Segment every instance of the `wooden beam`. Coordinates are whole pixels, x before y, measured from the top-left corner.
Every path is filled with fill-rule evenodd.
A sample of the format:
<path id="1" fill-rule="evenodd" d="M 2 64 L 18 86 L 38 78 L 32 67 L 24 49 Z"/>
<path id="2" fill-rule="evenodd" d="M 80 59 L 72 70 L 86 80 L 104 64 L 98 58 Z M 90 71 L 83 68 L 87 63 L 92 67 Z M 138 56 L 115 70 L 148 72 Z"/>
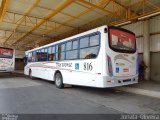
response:
<path id="1" fill-rule="evenodd" d="M 57 14 L 62 10 L 68 6 L 73 2 L 75 1 L 73 0 L 65 0 L 62 4 L 58 5 L 55 10 L 54 10 L 45 17 L 44 16 L 44 20 L 43 18 L 40 22 L 38 22 L 36 26 L 34 26 L 31 28 L 24 34 L 18 39 L 12 44 L 17 44 L 19 42 L 25 37 L 32 32 L 38 28 L 44 23 L 46 23 L 44 22 L 48 20 Z"/>
<path id="2" fill-rule="evenodd" d="M 148 0 L 145 1 L 148 3 L 152 6 L 157 9 L 159 8 L 158 5 L 155 4 Z"/>
<path id="3" fill-rule="evenodd" d="M 69 18 L 65 20 L 62 22 L 63 25 L 60 25 L 58 25 L 55 29 L 55 27 L 50 30 L 49 30 L 46 32 L 42 34 L 46 35 L 50 33 L 50 32 L 54 32 L 58 30 L 62 27 L 64 27 L 62 26 L 65 25 L 68 25 L 66 24 L 78 18 L 91 11 L 96 8 L 94 7 L 90 7 L 92 8 L 88 8 L 81 12 L 76 15 L 75 14 L 75 18 Z M 102 1 L 96 4 L 96 6 L 100 6 L 105 3 L 111 0 L 102 0 Z"/>
<path id="4" fill-rule="evenodd" d="M 34 19 L 35 21 L 39 20 L 44 19 L 43 17 L 39 17 L 30 15 L 29 14 L 24 17 L 27 17 L 23 19 L 29 18 L 30 19 Z M 9 20 L 13 22 L 8 22 L 10 21 L 4 20 L 3 22 L 14 24 L 18 25 L 19 21 L 23 18 L 21 18 L 15 22 L 14 23 L 14 18 L 11 18 L 11 20 Z M 17 16 L 23 16 L 23 14 L 14 12 L 7 11 L 7 13 L 12 14 L 12 17 L 17 17 L 15 16 L 19 17 Z M 49 22 L 59 24 L 61 24 L 59 21 L 51 20 L 51 19 L 46 22 Z M 74 28 L 74 26 L 68 25 L 64 25 L 64 26 L 72 28 Z M 47 27 L 51 28 L 54 26 L 49 26 Z M 21 26 L 26 26 L 28 25 L 22 25 L 21 23 Z M 27 26 L 29 27 L 31 27 L 31 26 Z M 62 25 L 63 25 L 64 24 L 62 24 Z"/>
<path id="5" fill-rule="evenodd" d="M 18 27 L 24 22 L 25 18 L 26 14 L 27 15 L 39 4 L 40 0 L 35 0 L 35 1 L 31 7 L 27 9 L 27 10 L 24 15 L 23 15 L 21 20 L 19 21 L 17 25 L 14 29 L 12 33 L 4 42 L 4 44 L 10 39 Z"/>
<path id="6" fill-rule="evenodd" d="M 9 5 L 10 1 L 11 0 L 2 0 L 1 6 L 0 9 L 0 24 L 1 24 L 5 15 Z"/>
<path id="7" fill-rule="evenodd" d="M 110 14 L 113 14 L 114 16 L 122 18 L 123 17 L 119 15 L 114 13 L 114 12 L 108 10 L 97 5 L 91 3 L 84 0 L 79 0 L 80 2 L 90 6 L 97 9 L 102 10 L 104 12 L 106 12 Z"/>

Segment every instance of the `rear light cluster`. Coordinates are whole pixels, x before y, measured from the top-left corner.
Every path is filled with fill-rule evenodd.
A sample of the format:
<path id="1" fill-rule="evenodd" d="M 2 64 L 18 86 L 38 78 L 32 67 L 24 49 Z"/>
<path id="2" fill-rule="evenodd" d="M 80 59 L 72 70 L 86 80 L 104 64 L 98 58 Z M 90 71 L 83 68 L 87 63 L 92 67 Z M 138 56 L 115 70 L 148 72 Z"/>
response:
<path id="1" fill-rule="evenodd" d="M 113 72 L 111 59 L 110 56 L 107 55 L 108 67 L 108 71 L 110 76 L 113 76 Z"/>

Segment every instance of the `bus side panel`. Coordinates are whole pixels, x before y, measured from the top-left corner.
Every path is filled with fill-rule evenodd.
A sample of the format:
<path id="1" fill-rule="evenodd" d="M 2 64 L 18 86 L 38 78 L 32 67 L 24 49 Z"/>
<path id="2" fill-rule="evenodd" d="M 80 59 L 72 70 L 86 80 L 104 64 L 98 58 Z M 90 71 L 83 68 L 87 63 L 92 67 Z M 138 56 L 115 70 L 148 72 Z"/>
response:
<path id="1" fill-rule="evenodd" d="M 96 84 L 95 75 L 90 74 L 86 73 L 82 73 L 74 72 L 70 75 L 70 73 L 68 72 L 62 72 L 64 80 L 64 83 L 69 84 L 75 85 L 90 86 L 96 86 Z"/>
<path id="2" fill-rule="evenodd" d="M 108 33 L 104 33 L 103 31 L 105 30 L 102 30 L 102 34 L 101 45 L 101 51 L 103 52 L 99 53 L 102 55 L 100 55 L 101 59 L 102 63 L 101 61 L 102 69 L 101 67 L 102 72 L 102 76 L 108 76 L 108 66 L 107 59 L 107 55 L 108 49 L 107 51 L 107 46 L 108 42 L 107 44 L 108 37 Z"/>
<path id="3" fill-rule="evenodd" d="M 108 44 L 107 42 L 108 38 L 108 34 L 106 33 L 104 33 L 104 28 L 100 31 L 102 31 L 101 34 L 101 46 L 99 54 L 98 58 L 99 56 L 99 61 L 98 59 L 97 64 L 99 67 L 100 68 L 99 71 L 101 71 L 101 75 L 96 75 L 96 84 L 97 86 L 95 87 L 105 87 L 104 84 L 105 83 L 107 83 L 107 79 L 106 79 L 108 75 L 108 71 L 107 56 L 107 44 Z"/>
<path id="4" fill-rule="evenodd" d="M 43 75 L 45 74 L 42 74 L 41 69 L 40 67 L 31 67 L 32 72 L 32 76 L 39 78 L 43 78 Z"/>
<path id="5" fill-rule="evenodd" d="M 49 68 L 48 71 L 48 80 L 53 81 L 54 81 L 54 77 L 56 69 L 53 69 Z"/>
<path id="6" fill-rule="evenodd" d="M 72 68 L 68 69 L 58 69 L 61 71 L 63 78 L 63 82 L 67 84 L 79 85 L 86 86 L 95 86 L 96 84 L 95 78 L 95 74 L 94 73 L 96 72 L 95 63 L 96 59 L 90 59 L 86 60 L 80 60 L 76 62 L 77 61 L 72 62 L 72 61 L 68 63 L 72 63 Z M 88 66 L 88 68 L 85 66 L 90 65 L 90 69 Z M 78 63 L 78 68 L 76 68 L 76 67 Z"/>
<path id="7" fill-rule="evenodd" d="M 33 63 L 32 65 L 32 63 L 28 66 L 30 70 L 31 68 L 32 72 L 32 76 L 34 77 L 41 78 L 47 80 L 54 81 L 55 70 L 56 71 L 57 70 L 55 66 L 55 63 L 40 62 L 36 62 L 38 63 Z M 27 72 L 27 75 L 29 75 L 29 70 L 25 71 Z"/>

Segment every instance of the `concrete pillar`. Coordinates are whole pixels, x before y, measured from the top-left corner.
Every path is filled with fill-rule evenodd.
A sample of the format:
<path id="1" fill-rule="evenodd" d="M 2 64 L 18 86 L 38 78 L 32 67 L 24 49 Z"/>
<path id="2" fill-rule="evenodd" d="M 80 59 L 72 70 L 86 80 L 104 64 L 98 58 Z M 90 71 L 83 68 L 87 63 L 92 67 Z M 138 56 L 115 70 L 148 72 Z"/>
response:
<path id="1" fill-rule="evenodd" d="M 144 38 L 143 43 L 144 47 L 143 48 L 143 58 L 144 62 L 147 66 L 147 68 L 145 72 L 145 80 L 150 80 L 150 41 L 149 36 L 150 38 L 149 31 L 149 20 L 144 20 L 143 29 L 143 34 Z"/>

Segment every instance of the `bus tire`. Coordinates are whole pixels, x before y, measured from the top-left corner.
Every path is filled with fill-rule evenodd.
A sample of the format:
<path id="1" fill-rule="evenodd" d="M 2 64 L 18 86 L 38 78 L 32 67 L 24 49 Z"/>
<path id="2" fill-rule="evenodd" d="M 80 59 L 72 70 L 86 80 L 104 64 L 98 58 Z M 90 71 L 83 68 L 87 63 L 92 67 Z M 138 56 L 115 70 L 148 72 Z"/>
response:
<path id="1" fill-rule="evenodd" d="M 32 70 L 30 68 L 29 73 L 29 75 L 30 79 L 34 79 L 34 77 L 32 75 Z"/>
<path id="2" fill-rule="evenodd" d="M 62 76 L 60 72 L 57 72 L 55 75 L 55 83 L 56 87 L 60 89 L 64 88 L 63 80 Z"/>

